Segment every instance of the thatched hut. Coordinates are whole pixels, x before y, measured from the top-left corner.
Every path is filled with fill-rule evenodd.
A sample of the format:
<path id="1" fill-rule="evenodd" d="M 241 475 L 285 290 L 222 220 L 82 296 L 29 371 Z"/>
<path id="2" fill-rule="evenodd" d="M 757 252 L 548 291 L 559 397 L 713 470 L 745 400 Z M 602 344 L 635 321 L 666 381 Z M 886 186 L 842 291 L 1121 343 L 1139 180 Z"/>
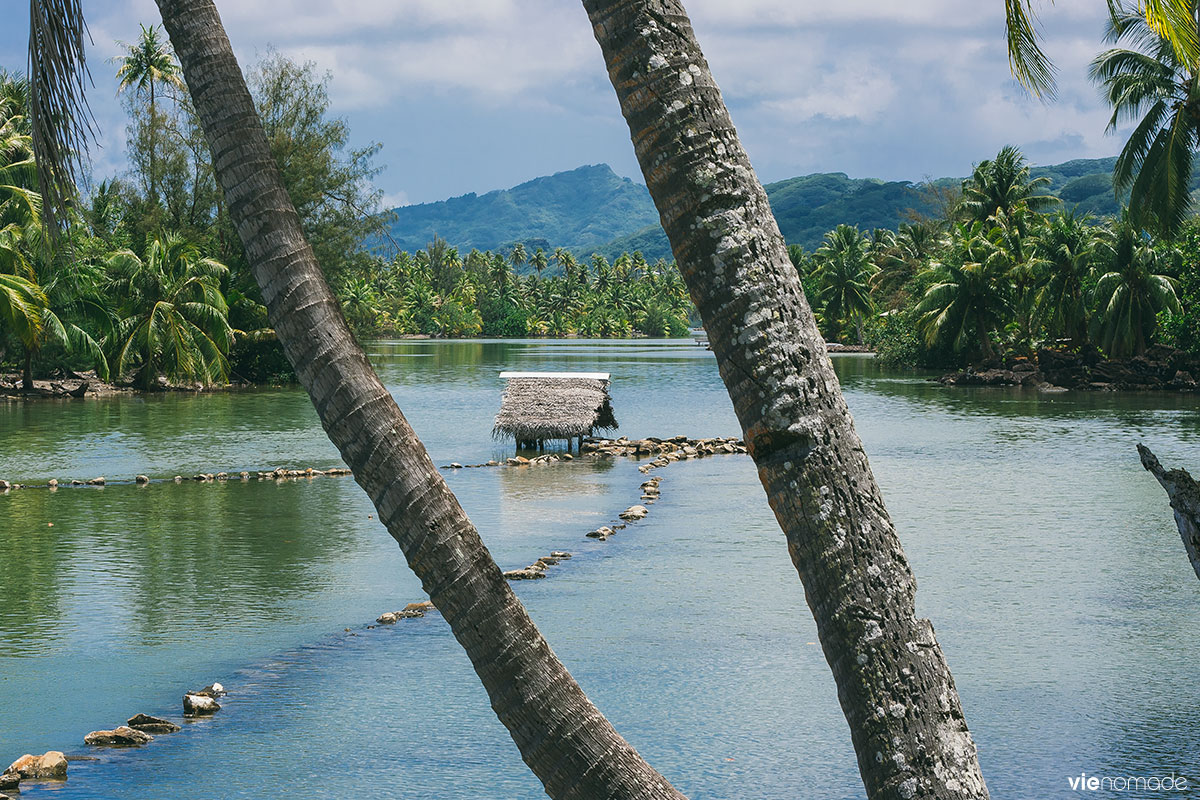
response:
<path id="1" fill-rule="evenodd" d="M 569 450 L 573 439 L 591 435 L 600 430 L 616 429 L 618 425 L 614 415 L 608 390 L 609 373 L 568 373 L 502 372 L 499 377 L 507 380 L 500 409 L 495 419 L 493 434 L 496 438 L 514 438 L 519 448 L 542 448 L 547 441 L 566 440 Z"/>

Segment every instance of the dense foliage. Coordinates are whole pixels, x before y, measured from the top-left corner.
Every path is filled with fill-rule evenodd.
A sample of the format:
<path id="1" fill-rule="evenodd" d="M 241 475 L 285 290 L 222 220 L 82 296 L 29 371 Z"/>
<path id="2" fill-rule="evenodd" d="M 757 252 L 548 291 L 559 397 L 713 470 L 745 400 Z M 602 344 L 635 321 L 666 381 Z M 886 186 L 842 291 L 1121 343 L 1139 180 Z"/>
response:
<path id="1" fill-rule="evenodd" d="M 867 234 L 843 224 L 827 234 L 824 245 L 810 256 L 796 247 L 792 253 L 823 329 L 831 337 L 872 344 L 887 362 L 927 366 L 980 365 L 1007 355 L 1032 355 L 1039 347 L 1093 348 L 1110 357 L 1138 356 L 1156 341 L 1196 352 L 1200 342 L 1200 305 L 1194 301 L 1200 284 L 1200 229 L 1192 225 L 1177 239 L 1153 239 L 1126 216 L 1101 221 L 1064 207 L 1046 191 L 1050 182 L 1033 174 L 1018 150 L 1007 146 L 995 158 L 980 163 L 944 216 L 901 225 L 899 233 L 879 229 Z"/>
<path id="2" fill-rule="evenodd" d="M 137 41 L 124 46 L 115 68 L 129 116 L 127 174 L 94 185 L 82 201 L 73 205 L 57 239 L 44 235 L 38 180 L 30 144 L 28 82 L 20 76 L 0 74 L 0 366 L 19 367 L 27 389 L 35 376 L 93 368 L 100 377 L 151 388 L 164 382 L 214 384 L 237 378 L 257 381 L 289 378 L 291 372 L 268 326 L 256 285 L 224 210 L 207 149 L 173 54 L 158 28 L 143 26 Z M 248 79 L 272 146 L 312 244 L 332 278 L 361 271 L 369 261 L 361 243 L 380 223 L 372 213 L 378 199 L 369 186 L 378 145 L 350 151 L 345 123 L 328 117 L 327 79 L 271 51 L 252 70 Z"/>
<path id="3" fill-rule="evenodd" d="M 347 318 L 359 332 L 382 334 L 427 334 L 453 337 L 476 336 L 504 337 L 577 335 L 587 337 L 686 336 L 693 313 L 683 280 L 674 264 L 661 260 L 651 265 L 638 253 L 622 255 L 612 262 L 597 254 L 584 263 L 562 247 L 549 256 L 540 248 L 529 255 L 520 243 L 506 252 L 472 250 L 464 258 L 441 238 L 416 253 L 402 252 L 389 261 L 373 261 L 362 272 L 338 281 L 334 289 L 342 297 Z M 523 276 L 519 270 L 528 263 L 533 272 Z M 556 275 L 543 275 L 552 266 Z"/>
<path id="4" fill-rule="evenodd" d="M 0 367 L 19 368 L 26 389 L 38 375 L 94 368 L 100 377 L 150 388 L 166 383 L 211 385 L 238 379 L 257 382 L 290 379 L 291 372 L 269 326 L 259 292 L 222 203 L 207 148 L 172 51 L 158 28 L 142 26 L 139 38 L 114 61 L 128 116 L 128 171 L 118 179 L 100 182 L 70 212 L 57 239 L 44 235 L 37 172 L 30 141 L 28 83 L 20 77 L 0 74 Z M 674 264 L 649 264 L 639 255 L 580 262 L 568 251 L 520 245 L 502 252 L 471 251 L 465 258 L 439 238 L 415 253 L 399 252 L 388 260 L 370 253 L 364 243 L 386 237 L 372 184 L 378 143 L 352 150 L 345 122 L 329 116 L 328 77 L 271 51 L 249 70 L 248 81 L 273 151 L 308 238 L 353 327 L 361 334 L 419 334 L 449 336 L 679 336 L 687 334 L 691 307 Z M 565 200 L 587 206 L 587 192 L 574 192 Z M 619 210 L 621 204 L 605 201 L 603 210 Z M 646 189 L 622 181 L 635 194 Z"/>

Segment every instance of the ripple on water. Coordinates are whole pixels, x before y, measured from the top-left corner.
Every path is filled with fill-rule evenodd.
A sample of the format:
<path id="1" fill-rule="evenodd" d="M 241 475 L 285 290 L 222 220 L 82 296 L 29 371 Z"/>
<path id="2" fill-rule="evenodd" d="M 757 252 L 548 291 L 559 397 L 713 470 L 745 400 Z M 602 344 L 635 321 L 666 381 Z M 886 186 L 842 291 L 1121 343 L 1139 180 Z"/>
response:
<path id="1" fill-rule="evenodd" d="M 297 794 L 356 798 L 541 797 L 444 622 L 437 615 L 367 630 L 376 615 L 421 597 L 420 589 L 362 493 L 350 478 L 304 482 L 110 486 L 101 490 L 23 491 L 0 497 L 0 759 L 47 749 L 79 749 L 84 732 L 118 723 L 137 711 L 172 714 L 183 690 L 219 680 L 233 690 L 219 716 L 135 751 L 103 751 L 96 762 L 76 762 L 56 798 L 256 798 Z M 883 370 L 871 359 L 837 358 L 839 376 L 920 585 L 919 612 L 933 619 L 957 682 L 994 797 L 1056 797 L 1067 775 L 1170 771 L 1199 776 L 1200 694 L 1190 653 L 1200 634 L 1200 588 L 1185 559 L 1160 488 L 1141 471 L 1131 444 L 1143 437 L 1169 464 L 1195 457 L 1200 421 L 1196 408 L 1168 395 L 1039 395 L 1014 390 L 949 388 Z M 444 473 L 503 567 L 518 567 L 555 548 L 577 553 L 546 580 L 517 585 L 517 593 L 586 690 L 634 745 L 693 799 L 736 796 L 858 798 L 863 796 L 845 726 L 796 573 L 748 458 L 722 457 L 670 466 L 649 517 L 602 544 L 581 536 L 632 502 L 642 478 L 627 461 Z M 622 434 L 735 435 L 737 426 L 710 353 L 682 342 L 403 342 L 372 345 L 372 359 L 438 462 L 480 463 L 505 452 L 489 438 L 505 368 L 609 370 Z M 333 465 L 337 459 L 303 394 L 288 389 L 239 393 L 0 407 L 0 474 L 8 479 L 187 474 L 200 470 Z"/>

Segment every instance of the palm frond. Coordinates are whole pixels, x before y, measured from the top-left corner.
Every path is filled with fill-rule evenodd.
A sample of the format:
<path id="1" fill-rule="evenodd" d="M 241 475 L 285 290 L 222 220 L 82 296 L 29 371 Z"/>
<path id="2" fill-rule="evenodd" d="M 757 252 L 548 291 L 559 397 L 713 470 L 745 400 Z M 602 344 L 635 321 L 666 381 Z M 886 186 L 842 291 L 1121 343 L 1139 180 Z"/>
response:
<path id="1" fill-rule="evenodd" d="M 1148 26 L 1162 39 L 1171 45 L 1180 63 L 1193 64 L 1200 62 L 1200 37 L 1198 37 L 1194 0 L 1141 0 L 1139 6 L 1145 17 Z M 1110 9 L 1114 1 L 1110 0 Z"/>
<path id="2" fill-rule="evenodd" d="M 43 213 L 50 231 L 57 232 L 60 218 L 65 218 L 68 208 L 75 196 L 78 179 L 84 174 L 84 161 L 89 142 L 95 135 L 91 111 L 86 98 L 86 89 L 91 80 L 85 57 L 85 37 L 87 30 L 82 8 L 82 0 L 30 0 L 29 74 L 33 149 L 38 167 L 39 184 L 43 198 Z"/>
<path id="3" fill-rule="evenodd" d="M 1041 48 L 1036 28 L 1036 19 L 1031 0 L 1005 0 L 1007 42 L 1010 67 L 1017 80 L 1029 91 L 1039 98 L 1053 99 L 1055 92 L 1055 69 L 1049 58 Z"/>

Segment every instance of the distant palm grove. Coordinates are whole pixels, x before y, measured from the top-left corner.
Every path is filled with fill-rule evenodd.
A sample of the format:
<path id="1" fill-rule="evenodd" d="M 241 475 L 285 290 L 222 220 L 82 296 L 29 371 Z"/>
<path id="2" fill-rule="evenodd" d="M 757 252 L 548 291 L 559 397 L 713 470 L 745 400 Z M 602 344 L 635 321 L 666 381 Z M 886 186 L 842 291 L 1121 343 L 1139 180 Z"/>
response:
<path id="1" fill-rule="evenodd" d="M 956 187 L 940 181 L 913 189 L 913 213 L 895 230 L 837 225 L 812 252 L 794 244 L 789 250 L 827 339 L 870 346 L 890 363 L 934 367 L 986 364 L 1049 347 L 1115 357 L 1135 356 L 1160 343 L 1200 355 L 1200 230 L 1192 214 L 1192 165 L 1196 143 L 1191 96 L 1175 96 L 1197 82 L 1137 14 L 1114 15 L 1108 38 L 1136 43 L 1138 50 L 1115 48 L 1096 56 L 1091 74 L 1114 108 L 1113 120 L 1142 119 L 1114 166 L 1113 190 L 1129 207 L 1119 217 L 1091 218 L 1048 193 L 1048 179 L 1034 177 L 1019 150 L 1007 146 Z M 96 182 L 63 220 L 45 219 L 30 138 L 28 81 L 0 72 L 0 374 L 15 371 L 28 389 L 36 378 L 93 368 L 102 379 L 144 387 L 286 380 L 291 377 L 213 175 L 210 157 L 174 56 L 159 29 L 145 26 L 113 66 L 128 113 L 128 170 L 117 179 Z M 546 242 L 518 241 L 491 250 L 463 252 L 435 235 L 422 250 L 395 246 L 371 183 L 380 144 L 352 150 L 345 122 L 328 117 L 327 76 L 270 51 L 249 71 L 248 81 L 278 164 L 309 239 L 350 324 L 360 336 L 557 337 L 686 336 L 697 318 L 675 263 L 634 253 L 584 254 Z"/>
<path id="2" fill-rule="evenodd" d="M 1200 355 L 1200 227 L 1189 221 L 1173 234 L 1154 237 L 1132 222 L 1129 214 L 1100 221 L 1062 207 L 1058 199 L 1042 193 L 1040 179 L 1032 179 L 1019 151 L 1007 146 L 995 158 L 982 162 L 958 193 L 947 197 L 945 215 L 901 224 L 898 232 L 877 229 L 867 233 L 843 224 L 827 235 L 824 244 L 811 255 L 795 245 L 790 250 L 828 339 L 868 343 L 889 363 L 938 367 L 987 364 L 1006 356 L 1031 356 L 1042 346 L 1073 350 L 1094 348 L 1107 357 L 1137 356 L 1158 342 Z"/>

